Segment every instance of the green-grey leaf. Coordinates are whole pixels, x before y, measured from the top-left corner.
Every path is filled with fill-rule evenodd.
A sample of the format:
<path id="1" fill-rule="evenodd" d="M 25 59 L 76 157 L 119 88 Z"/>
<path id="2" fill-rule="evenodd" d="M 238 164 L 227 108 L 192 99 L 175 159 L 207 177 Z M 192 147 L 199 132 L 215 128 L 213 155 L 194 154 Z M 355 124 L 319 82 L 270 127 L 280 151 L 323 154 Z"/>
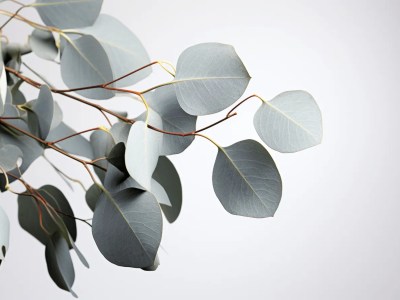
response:
<path id="1" fill-rule="evenodd" d="M 97 18 L 100 12 L 102 6 L 103 0 L 37 0 L 35 4 L 29 5 L 36 8 L 45 25 L 56 27 L 60 29 L 77 28 L 89 26 L 93 24 Z"/>
<path id="2" fill-rule="evenodd" d="M 204 43 L 190 47 L 183 52 L 178 59 L 176 76 L 174 82 L 178 100 L 183 110 L 192 115 L 205 115 L 219 112 L 232 104 L 241 97 L 245 91 L 250 80 L 250 76 L 245 67 L 232 46 L 218 43 Z"/>
<path id="3" fill-rule="evenodd" d="M 135 189 L 127 189 L 113 196 L 109 195 L 103 195 L 97 204 L 94 214 L 92 232 L 96 243 L 99 249 L 106 259 L 115 264 L 120 266 L 140 268 L 146 268 L 154 265 L 156 254 L 161 241 L 162 227 L 162 218 L 159 205 L 154 197 L 151 193 Z"/>
<path id="4" fill-rule="evenodd" d="M 29 37 L 29 44 L 31 47 L 33 52 L 39 57 L 46 60 L 54 61 L 57 57 L 58 53 L 58 49 L 54 38 L 51 32 L 39 29 L 35 29 Z"/>
<path id="5" fill-rule="evenodd" d="M 298 90 L 281 93 L 270 101 L 263 103 L 254 116 L 254 125 L 257 132 L 260 137 L 268 146 L 277 151 L 286 153 L 295 152 L 320 144 L 322 139 L 322 120 L 321 113 L 313 97 L 307 92 Z"/>
<path id="6" fill-rule="evenodd" d="M 23 157 L 23 154 L 21 150 L 17 147 L 13 145 L 8 144 L 3 146 L 0 149 L 0 166 L 2 171 L 1 172 L 5 171 L 7 172 L 16 168 L 18 160 Z"/>
<path id="7" fill-rule="evenodd" d="M 90 159 L 94 159 L 94 155 L 92 147 L 89 141 L 81 135 L 78 135 L 73 137 L 57 143 L 57 147 L 58 146 L 69 153 L 85 157 Z M 50 141 L 55 141 L 74 134 L 77 132 L 75 131 L 63 122 L 61 122 L 57 127 L 50 131 L 50 133 L 46 139 Z"/>
<path id="8" fill-rule="evenodd" d="M 0 207 L 0 257 L 0 265 L 2 264 L 1 263 L 4 259 L 9 248 L 9 241 L 10 225 L 8 217 L 4 210 L 3 210 L 1 206 Z"/>
<path id="9" fill-rule="evenodd" d="M 142 189 L 142 188 L 132 177 L 125 173 L 121 171 L 113 165 L 109 164 L 105 177 L 104 182 L 104 186 L 110 194 L 115 194 L 120 192 L 126 189 L 133 188 L 138 189 Z"/>
<path id="10" fill-rule="evenodd" d="M 59 288 L 70 292 L 73 296 L 77 298 L 77 295 L 73 292 L 72 287 L 75 278 L 75 274 L 73 265 L 69 250 L 69 246 L 67 241 L 59 234 L 56 233 L 49 239 L 46 245 L 45 255 L 48 271 L 50 276 Z"/>
<path id="11" fill-rule="evenodd" d="M 160 146 L 162 142 L 162 135 L 148 128 L 146 124 L 141 121 L 137 121 L 131 127 L 126 147 L 125 157 L 126 167 L 130 175 L 136 181 L 146 190 L 151 190 L 151 178 L 156 167 L 160 151 Z"/>
<path id="12" fill-rule="evenodd" d="M 153 271 L 157 270 L 158 266 L 160 265 L 160 261 L 157 253 L 153 266 L 142 268 L 142 270 L 147 271 Z"/>
<path id="13" fill-rule="evenodd" d="M 196 129 L 196 123 L 197 117 L 186 113 L 180 106 L 178 102 L 174 88 L 171 86 L 167 86 L 162 88 L 157 89 L 154 93 L 150 94 L 146 97 L 147 102 L 151 109 L 150 114 L 155 113 L 161 118 L 162 124 L 162 129 L 166 131 L 183 133 L 195 131 Z M 163 137 L 163 142 L 160 151 L 160 155 L 169 155 L 181 153 L 191 144 L 194 139 L 194 135 L 184 137 L 165 134 Z"/>
<path id="14" fill-rule="evenodd" d="M 55 187 L 50 185 L 42 186 L 38 191 L 39 193 L 56 211 L 60 211 L 58 220 L 51 216 L 46 208 L 43 204 L 38 202 L 32 196 L 20 195 L 18 197 L 18 217 L 21 227 L 45 245 L 50 237 L 48 234 L 51 235 L 61 230 L 58 222 L 60 221 L 64 223 L 68 231 L 71 236 L 72 240 L 76 240 L 77 231 L 73 212 L 67 200 L 61 191 Z M 42 222 L 43 226 L 47 232 L 44 231 L 40 224 L 40 212 L 42 215 Z"/>
<path id="15" fill-rule="evenodd" d="M 125 152 L 126 148 L 125 143 L 121 142 L 117 144 L 116 144 L 109 153 L 107 157 L 107 160 L 121 171 L 125 173 L 127 173 L 127 171 L 125 163 Z"/>
<path id="16" fill-rule="evenodd" d="M 153 177 L 165 190 L 168 196 L 171 206 L 161 204 L 162 210 L 169 223 L 173 223 L 178 217 L 180 213 L 182 205 L 182 188 L 180 180 L 179 175 L 171 161 L 165 156 L 159 157 L 157 166 L 154 172 Z"/>
<path id="17" fill-rule="evenodd" d="M 99 42 L 92 36 L 87 35 L 74 40 L 66 45 L 61 57 L 61 73 L 63 80 L 67 86 L 71 89 L 102 84 L 109 82 L 113 80 L 113 75 L 109 60 L 105 51 Z M 100 88 L 77 91 L 80 95 L 93 99 L 108 99 L 114 96 L 114 92 Z"/>
<path id="18" fill-rule="evenodd" d="M 112 16 L 101 14 L 93 26 L 79 30 L 80 32 L 94 36 L 99 42 L 100 42 L 108 56 L 113 73 L 114 79 L 121 77 L 141 67 L 150 63 L 149 55 L 138 38 L 123 24 L 118 20 Z M 151 68 L 147 68 L 115 83 L 115 86 L 120 87 L 131 86 L 151 74 Z"/>
<path id="19" fill-rule="evenodd" d="M 6 101 L 7 91 L 7 76 L 3 60 L 3 55 L 1 55 L 2 51 L 0 51 L 0 115 L 2 115 L 4 111 L 4 106 Z M 0 44 L 1 46 L 1 42 Z"/>
<path id="20" fill-rule="evenodd" d="M 104 159 L 97 161 L 95 164 L 106 169 L 109 164 L 106 158 L 115 145 L 112 136 L 108 133 L 102 130 L 98 130 L 93 132 L 90 137 L 90 141 L 93 151 L 95 159 L 104 158 Z M 104 181 L 105 172 L 98 168 L 94 168 L 96 173 L 102 182 Z"/>
<path id="21" fill-rule="evenodd" d="M 163 186 L 154 179 L 152 179 L 151 182 L 151 189 L 150 191 L 155 197 L 159 203 L 167 206 L 171 207 L 172 205 L 169 199 L 168 195 L 165 190 Z"/>
<path id="22" fill-rule="evenodd" d="M 27 109 L 28 117 L 28 124 L 33 134 L 38 136 L 45 141 L 50 131 L 53 119 L 54 107 L 54 103 L 53 99 L 52 94 L 48 86 L 44 85 L 40 89 L 40 91 L 38 99 L 30 102 L 25 105 Z"/>
<path id="23" fill-rule="evenodd" d="M 126 144 L 129 134 L 131 126 L 131 124 L 129 124 L 122 122 L 117 122 L 111 127 L 110 132 L 113 137 L 116 144 L 122 142 L 125 144 Z"/>
<path id="24" fill-rule="evenodd" d="M 96 184 L 94 184 L 90 186 L 90 187 L 87 191 L 85 197 L 87 203 L 89 207 L 92 211 L 94 211 L 97 203 L 102 193 L 102 191 L 98 185 Z"/>
<path id="25" fill-rule="evenodd" d="M 253 140 L 244 140 L 227 147 L 220 148 L 218 152 L 214 167 L 212 176 L 214 191 L 225 209 L 231 214 L 249 217 L 260 218 L 273 216 L 279 205 L 282 193 L 282 184 L 280 175 L 272 158 L 266 149 L 260 144 Z"/>

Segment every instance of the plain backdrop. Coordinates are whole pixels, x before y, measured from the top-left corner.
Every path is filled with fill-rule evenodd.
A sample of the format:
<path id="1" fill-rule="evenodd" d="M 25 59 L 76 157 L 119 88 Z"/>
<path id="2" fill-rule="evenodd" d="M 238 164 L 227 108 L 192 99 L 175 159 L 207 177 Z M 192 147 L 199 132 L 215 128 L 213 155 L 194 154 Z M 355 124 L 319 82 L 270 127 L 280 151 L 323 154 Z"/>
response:
<path id="1" fill-rule="evenodd" d="M 232 216 L 225 212 L 213 192 L 211 178 L 216 149 L 205 140 L 197 139 L 187 151 L 172 158 L 181 176 L 183 186 L 184 202 L 180 218 L 172 225 L 165 222 L 160 256 L 162 264 L 155 273 L 117 267 L 107 262 L 97 249 L 88 226 L 78 223 L 78 243 L 92 267 L 86 270 L 73 254 L 76 271 L 74 289 L 81 299 L 327 299 L 400 299 L 400 186 L 399 182 L 400 150 L 399 136 L 400 122 L 399 84 L 400 74 L 400 2 L 396 0 L 331 1 L 305 0 L 278 1 L 264 0 L 140 1 L 104 0 L 103 12 L 114 16 L 123 22 L 141 39 L 153 60 L 169 60 L 175 64 L 180 53 L 188 46 L 203 42 L 220 42 L 234 45 L 253 78 L 246 95 L 257 93 L 268 99 L 283 91 L 305 89 L 314 96 L 323 112 L 324 138 L 320 146 L 296 154 L 281 154 L 271 150 L 284 182 L 283 199 L 274 218 L 256 220 Z M 20 228 L 17 218 L 16 196 L 4 194 L 0 199 L 11 220 L 10 250 L 0 270 L 0 299 L 30 299 L 37 300 L 72 299 L 71 295 L 57 288 L 47 273 L 43 246 Z M 258 101 L 251 101 L 238 109 L 238 116 L 208 131 L 208 135 L 224 146 L 246 138 L 258 139 L 252 124 L 252 117 L 259 105 Z M 92 216 L 86 205 L 83 191 L 75 184 L 73 192 L 66 186 L 43 159 L 38 159 L 25 176 L 35 188 L 50 182 L 63 190 L 70 200 L 76 216 L 84 218 Z M 55 96 L 64 110 L 64 119 L 77 130 L 106 124 L 98 112 L 64 98 Z M 81 178 L 88 187 L 90 180 L 81 166 L 49 151 L 48 157 L 70 175 Z M 55 84 L 62 86 L 57 66 L 29 55 L 26 60 Z M 131 99 L 119 97 L 103 105 L 121 110 L 129 110 L 132 117 L 143 109 Z M 11 41 L 24 41 L 30 29 L 27 25 L 13 21 L 4 32 Z M 149 86 L 170 79 L 155 67 L 154 75 L 139 86 Z M 221 114 L 199 119 L 199 127 L 220 118 Z M 37 97 L 37 91 L 25 87 L 29 100 Z M 36 11 L 26 10 L 23 14 L 38 21 Z M 16 9 L 12 4 L 3 4 L 10 9 Z"/>

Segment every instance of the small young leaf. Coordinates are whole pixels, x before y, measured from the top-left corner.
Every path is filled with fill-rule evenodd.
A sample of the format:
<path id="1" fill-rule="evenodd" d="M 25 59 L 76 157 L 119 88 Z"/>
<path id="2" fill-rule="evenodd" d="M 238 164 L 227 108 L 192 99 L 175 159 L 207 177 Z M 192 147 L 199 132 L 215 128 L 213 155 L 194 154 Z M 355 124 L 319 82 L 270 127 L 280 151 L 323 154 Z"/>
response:
<path id="1" fill-rule="evenodd" d="M 178 100 L 183 110 L 192 115 L 205 115 L 219 112 L 232 104 L 242 96 L 246 89 L 251 77 L 232 46 L 216 43 L 205 43 L 190 47 L 183 52 L 178 59 L 176 76 L 174 82 Z"/>
<path id="2" fill-rule="evenodd" d="M 73 292 L 72 287 L 75 278 L 75 274 L 73 265 L 69 250 L 68 243 L 60 234 L 56 233 L 50 237 L 46 245 L 46 249 L 45 254 L 47 265 L 48 271 L 50 276 L 59 288 L 70 292 L 73 296 L 77 298 L 77 295 Z"/>
<path id="3" fill-rule="evenodd" d="M 2 208 L 0 207 L 0 258 L 0 264 L 4 259 L 9 248 L 9 239 L 10 227 L 9 220 L 6 214 Z"/>
<path id="4" fill-rule="evenodd" d="M 169 223 L 173 223 L 178 217 L 180 213 L 182 205 L 182 188 L 180 180 L 179 175 L 171 161 L 165 156 L 160 156 L 158 161 L 157 166 L 154 172 L 153 177 L 165 190 L 168 196 L 171 205 L 169 206 L 161 204 L 162 210 Z"/>
<path id="5" fill-rule="evenodd" d="M 320 144 L 322 139 L 322 120 L 321 113 L 315 101 L 311 95 L 304 91 L 288 91 L 280 94 L 270 101 L 263 103 L 254 116 L 254 125 L 257 132 L 260 137 L 269 147 L 280 152 L 296 152 Z"/>
<path id="6" fill-rule="evenodd" d="M 101 14 L 93 26 L 86 28 L 80 29 L 79 32 L 91 35 L 100 42 L 108 56 L 113 73 L 113 78 L 115 79 L 123 76 L 141 67 L 150 63 L 149 55 L 138 38 L 123 24 L 118 20 L 112 16 Z M 151 74 L 151 68 L 147 68 L 115 83 L 115 87 L 126 87 L 134 84 Z"/>
<path id="7" fill-rule="evenodd" d="M 58 49 L 54 38 L 51 32 L 39 29 L 35 29 L 29 37 L 29 44 L 31 47 L 33 52 L 39 57 L 46 60 L 54 61 L 57 57 L 58 53 Z"/>
<path id="8" fill-rule="evenodd" d="M 37 0 L 32 6 L 36 8 L 43 21 L 46 25 L 55 27 L 61 29 L 78 28 L 92 25 L 98 17 L 102 6 L 103 0 Z"/>
<path id="9" fill-rule="evenodd" d="M 154 197 L 151 193 L 135 189 L 127 189 L 113 196 L 104 194 L 98 202 L 94 213 L 92 233 L 95 241 L 100 251 L 106 259 L 115 264 L 121 266 L 139 268 L 146 268 L 154 265 L 156 254 L 161 241 L 162 227 L 162 218 L 159 205 Z"/>
<path id="10" fill-rule="evenodd" d="M 212 176 L 214 191 L 225 209 L 231 214 L 249 217 L 260 218 L 273 216 L 279 205 L 282 193 L 282 185 L 281 178 L 274 162 L 267 150 L 262 145 L 255 141 L 251 140 L 244 140 L 227 147 L 220 148 L 217 155 Z"/>
<path id="11" fill-rule="evenodd" d="M 162 135 L 148 128 L 144 122 L 138 121 L 132 125 L 129 135 L 126 148 L 125 157 L 126 167 L 131 177 L 141 185 L 145 190 L 151 190 L 151 178 L 156 167 L 160 151 L 160 146 L 162 142 Z"/>
<path id="12" fill-rule="evenodd" d="M 109 60 L 105 51 L 99 42 L 94 37 L 87 35 L 74 40 L 66 45 L 61 57 L 61 71 L 62 79 L 69 88 L 77 88 L 107 83 L 113 80 L 113 75 Z M 110 98 L 114 96 L 114 93 L 108 90 L 98 88 L 79 91 L 76 92 L 85 97 L 102 100 Z"/>

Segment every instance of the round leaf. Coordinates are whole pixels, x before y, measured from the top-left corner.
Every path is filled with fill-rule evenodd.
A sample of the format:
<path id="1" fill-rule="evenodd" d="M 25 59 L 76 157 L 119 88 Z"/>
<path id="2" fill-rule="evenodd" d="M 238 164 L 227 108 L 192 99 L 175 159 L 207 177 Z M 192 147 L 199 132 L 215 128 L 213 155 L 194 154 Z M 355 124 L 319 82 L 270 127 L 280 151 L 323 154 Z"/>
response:
<path id="1" fill-rule="evenodd" d="M 63 80 L 67 86 L 71 89 L 102 84 L 109 82 L 113 80 L 113 75 L 108 57 L 102 46 L 100 44 L 95 38 L 89 35 L 87 35 L 77 39 L 66 45 L 61 57 L 61 73 Z M 77 91 L 80 95 L 93 99 L 108 99 L 114 96 L 114 93 L 108 90 L 97 88 L 96 89 L 92 89 Z"/>
<path id="2" fill-rule="evenodd" d="M 251 140 L 244 140 L 227 147 L 220 148 L 218 152 L 214 167 L 212 176 L 214 191 L 225 209 L 231 214 L 249 217 L 260 218 L 273 216 L 279 205 L 282 193 L 282 185 L 281 178 L 274 162 L 267 150 L 262 145 L 255 141 Z"/>
<path id="3" fill-rule="evenodd" d="M 270 101 L 263 103 L 254 116 L 254 125 L 257 132 L 260 137 L 269 147 L 280 152 L 295 152 L 320 144 L 322 139 L 322 120 L 321 113 L 313 97 L 308 93 L 304 91 L 289 91 L 280 94 Z"/>
<path id="4" fill-rule="evenodd" d="M 36 8 L 45 25 L 56 27 L 61 29 L 87 27 L 93 24 L 97 18 L 100 12 L 102 6 L 103 0 L 37 0 L 32 6 Z"/>
<path id="5" fill-rule="evenodd" d="M 141 67 L 150 63 L 150 60 L 147 52 L 140 41 L 127 27 L 114 17 L 102 14 L 99 17 L 93 26 L 79 30 L 80 32 L 91 35 L 102 45 L 109 59 L 113 74 L 114 79 L 121 77 Z M 115 86 L 120 87 L 126 87 L 134 84 L 151 74 L 151 68 L 147 68 L 115 83 Z"/>
<path id="6" fill-rule="evenodd" d="M 151 193 L 135 189 L 127 189 L 113 196 L 104 194 L 98 202 L 94 213 L 92 233 L 96 243 L 99 249 L 106 259 L 115 264 L 120 266 L 140 268 L 146 268 L 154 265 L 156 254 L 161 241 L 162 227 L 162 218 L 159 205 L 154 197 Z"/>
<path id="7" fill-rule="evenodd" d="M 37 29 L 35 29 L 32 33 L 29 38 L 29 44 L 31 47 L 33 52 L 39 57 L 47 60 L 54 61 L 58 54 L 58 49 L 54 38 L 52 33 L 48 31 Z"/>
<path id="8" fill-rule="evenodd" d="M 183 52 L 178 59 L 176 76 L 174 82 L 175 87 L 179 103 L 186 112 L 193 115 L 205 115 L 219 112 L 232 104 L 242 96 L 246 89 L 250 79 L 248 72 L 232 46 L 218 43 L 205 43 L 190 47 Z"/>

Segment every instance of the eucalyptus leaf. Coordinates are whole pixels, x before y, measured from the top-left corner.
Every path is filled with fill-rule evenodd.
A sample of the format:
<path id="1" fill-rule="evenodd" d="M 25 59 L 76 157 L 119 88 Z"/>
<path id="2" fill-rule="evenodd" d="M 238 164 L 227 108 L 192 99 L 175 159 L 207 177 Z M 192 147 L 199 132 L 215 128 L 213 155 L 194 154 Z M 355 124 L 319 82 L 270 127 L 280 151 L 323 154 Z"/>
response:
<path id="1" fill-rule="evenodd" d="M 94 184 L 90 186 L 90 187 L 87 191 L 85 197 L 87 203 L 89 207 L 93 212 L 95 209 L 96 204 L 100 197 L 102 193 L 102 191 L 98 185 L 96 184 Z"/>
<path id="2" fill-rule="evenodd" d="M 115 194 L 127 189 L 131 188 L 140 189 L 142 188 L 140 184 L 139 184 L 130 176 L 126 173 L 121 171 L 113 165 L 109 165 L 105 176 L 104 182 L 104 186 L 110 194 Z"/>
<path id="3" fill-rule="evenodd" d="M 29 44 L 31 47 L 33 52 L 39 57 L 43 59 L 53 61 L 57 58 L 58 54 L 58 50 L 53 34 L 49 31 L 39 29 L 35 29 L 29 37 Z"/>
<path id="4" fill-rule="evenodd" d="M 75 40 L 71 41 L 66 45 L 61 57 L 61 72 L 62 78 L 66 85 L 71 89 L 102 84 L 109 82 L 113 80 L 113 74 L 107 54 L 101 45 L 93 36 L 85 35 Z M 93 99 L 108 99 L 114 96 L 114 92 L 100 88 L 94 88 L 78 91 L 76 92 L 81 95 Z"/>
<path id="5" fill-rule="evenodd" d="M 158 202 L 159 203 L 163 205 L 171 207 L 172 205 L 169 199 L 168 195 L 165 190 L 163 186 L 155 180 L 153 178 L 151 181 L 151 188 L 150 192 L 154 195 Z"/>
<path id="6" fill-rule="evenodd" d="M 178 59 L 176 76 L 173 82 L 175 87 L 178 100 L 183 110 L 192 115 L 205 115 L 219 112 L 232 104 L 242 96 L 246 89 L 251 77 L 232 46 L 218 43 L 204 43 L 190 47 L 183 52 Z"/>
<path id="7" fill-rule="evenodd" d="M 111 127 L 110 132 L 113 137 L 116 144 L 122 142 L 125 144 L 127 142 L 130 130 L 132 125 L 122 122 L 117 122 Z"/>
<path id="8" fill-rule="evenodd" d="M 282 193 L 282 184 L 280 175 L 272 158 L 266 149 L 260 144 L 253 140 L 244 140 L 227 147 L 223 147 L 219 148 L 214 167 L 212 176 L 214 191 L 225 209 L 231 214 L 255 218 L 272 217 L 277 209 L 279 205 Z"/>
<path id="9" fill-rule="evenodd" d="M 5 257 L 7 252 L 9 248 L 9 243 L 10 225 L 8 217 L 4 210 L 3 210 L 1 206 L 0 207 L 0 257 L 0 266 Z"/>
<path id="10" fill-rule="evenodd" d="M 85 27 L 93 24 L 96 20 L 100 12 L 102 6 L 103 0 L 37 0 L 35 4 L 29 5 L 36 8 L 41 18 L 46 25 L 61 29 Z"/>
<path id="11" fill-rule="evenodd" d="M 95 159 L 101 159 L 96 162 L 96 166 L 97 165 L 106 169 L 107 169 L 109 165 L 107 159 L 106 159 L 110 152 L 113 148 L 115 144 L 111 134 L 102 130 L 98 130 L 93 132 L 90 137 L 90 141 L 93 151 Z M 105 173 L 104 171 L 98 168 L 94 168 L 96 173 L 102 182 L 104 181 Z"/>
<path id="12" fill-rule="evenodd" d="M 80 29 L 79 32 L 91 35 L 102 45 L 109 59 L 113 74 L 113 78 L 116 79 L 125 75 L 150 63 L 149 55 L 138 38 L 123 24 L 118 20 L 112 16 L 101 14 L 93 26 L 86 28 Z M 151 73 L 151 68 L 147 68 L 115 83 L 115 87 L 124 87 L 132 85 L 145 78 Z"/>
<path id="13" fill-rule="evenodd" d="M 2 115 L 4 111 L 4 106 L 6 101 L 7 89 L 7 76 L 3 60 L 3 56 L 1 54 L 0 59 L 0 115 Z"/>
<path id="14" fill-rule="evenodd" d="M 54 102 L 51 91 L 48 86 L 44 85 L 40 89 L 40 91 L 38 99 L 28 103 L 23 107 L 27 108 L 28 118 L 28 125 L 31 130 L 33 134 L 39 137 L 45 141 L 50 131 L 53 119 L 54 106 Z"/>
<path id="15" fill-rule="evenodd" d="M 121 142 L 117 144 L 116 144 L 109 153 L 107 157 L 108 162 L 109 162 L 119 169 L 122 172 L 127 173 L 127 171 L 125 161 L 125 152 L 126 148 L 125 143 Z"/>
<path id="16" fill-rule="evenodd" d="M 147 102 L 151 109 L 150 116 L 157 114 L 162 122 L 162 129 L 165 131 L 183 133 L 192 132 L 196 130 L 196 123 L 197 117 L 187 114 L 180 106 L 178 102 L 174 88 L 171 85 L 157 89 L 154 93 L 150 94 L 146 97 Z M 171 135 L 165 134 L 163 137 L 163 142 L 160 151 L 160 155 L 169 155 L 181 153 L 191 144 L 194 139 L 194 135 L 182 137 L 182 136 Z"/>
<path id="17" fill-rule="evenodd" d="M 270 101 L 263 103 L 254 116 L 254 125 L 257 132 L 260 137 L 269 147 L 280 152 L 296 152 L 320 144 L 322 139 L 322 120 L 321 113 L 313 97 L 307 92 L 298 90 L 281 93 Z"/>
<path id="18" fill-rule="evenodd" d="M 162 231 L 162 218 L 160 208 L 155 198 L 151 193 L 135 189 L 127 189 L 113 196 L 104 194 L 100 199 L 96 206 L 94 214 L 92 231 L 94 239 L 99 249 L 106 259 L 115 264 L 120 266 L 140 268 L 150 267 L 154 265 L 156 255 L 160 244 Z"/>
<path id="19" fill-rule="evenodd" d="M 158 254 L 157 253 L 156 258 L 153 265 L 149 267 L 142 268 L 142 270 L 147 271 L 156 271 L 158 267 L 160 264 L 160 262 Z"/>
<path id="20" fill-rule="evenodd" d="M 25 104 L 26 102 L 26 98 L 20 89 L 21 85 L 25 82 L 23 80 L 19 80 L 15 82 L 11 89 L 12 100 L 12 104 L 14 105 L 18 105 Z"/>
<path id="21" fill-rule="evenodd" d="M 60 148 L 70 153 L 92 159 L 94 158 L 94 155 L 92 147 L 89 141 L 81 135 L 77 135 L 57 143 Z M 65 137 L 72 135 L 77 132 L 71 128 L 62 121 L 57 127 L 50 131 L 49 136 L 48 134 L 47 140 L 52 141 L 56 141 Z"/>
<path id="22" fill-rule="evenodd" d="M 148 128 L 145 122 L 139 121 L 132 125 L 127 142 L 125 156 L 126 167 L 132 178 L 142 186 L 145 190 L 151 190 L 151 179 L 157 163 L 160 152 L 160 148 L 162 141 L 162 135 Z"/>
<path id="23" fill-rule="evenodd" d="M 171 161 L 165 156 L 160 156 L 158 161 L 157 166 L 154 172 L 153 177 L 164 189 L 166 192 L 171 205 L 167 205 L 161 204 L 161 208 L 165 216 L 169 223 L 175 222 L 179 215 L 181 210 L 182 204 L 182 188 L 180 179 L 179 175 Z"/>
<path id="24" fill-rule="evenodd" d="M 61 231 L 59 221 L 64 223 L 73 241 L 76 240 L 77 231 L 73 211 L 67 200 L 61 191 L 55 187 L 50 185 L 42 186 L 38 191 L 39 193 L 46 201 L 50 205 L 57 211 L 59 212 L 59 218 L 55 219 L 54 213 L 52 210 L 53 217 L 41 202 L 37 201 L 32 196 L 22 195 L 18 195 L 18 217 L 21 227 L 45 245 L 47 244 L 49 238 L 55 233 Z M 43 228 L 41 225 L 40 215 L 41 215 Z"/>
<path id="25" fill-rule="evenodd" d="M 22 151 L 16 146 L 11 144 L 6 144 L 0 148 L 0 162 L 1 172 L 5 171 L 7 172 L 12 170 L 17 167 L 18 159 L 22 159 L 23 155 Z"/>
<path id="26" fill-rule="evenodd" d="M 77 298 L 77 294 L 71 289 L 75 279 L 75 274 L 73 265 L 69 250 L 68 242 L 59 234 L 56 233 L 49 238 L 46 247 L 45 255 L 48 271 L 50 276 L 59 288 L 70 292 L 73 296 Z"/>

